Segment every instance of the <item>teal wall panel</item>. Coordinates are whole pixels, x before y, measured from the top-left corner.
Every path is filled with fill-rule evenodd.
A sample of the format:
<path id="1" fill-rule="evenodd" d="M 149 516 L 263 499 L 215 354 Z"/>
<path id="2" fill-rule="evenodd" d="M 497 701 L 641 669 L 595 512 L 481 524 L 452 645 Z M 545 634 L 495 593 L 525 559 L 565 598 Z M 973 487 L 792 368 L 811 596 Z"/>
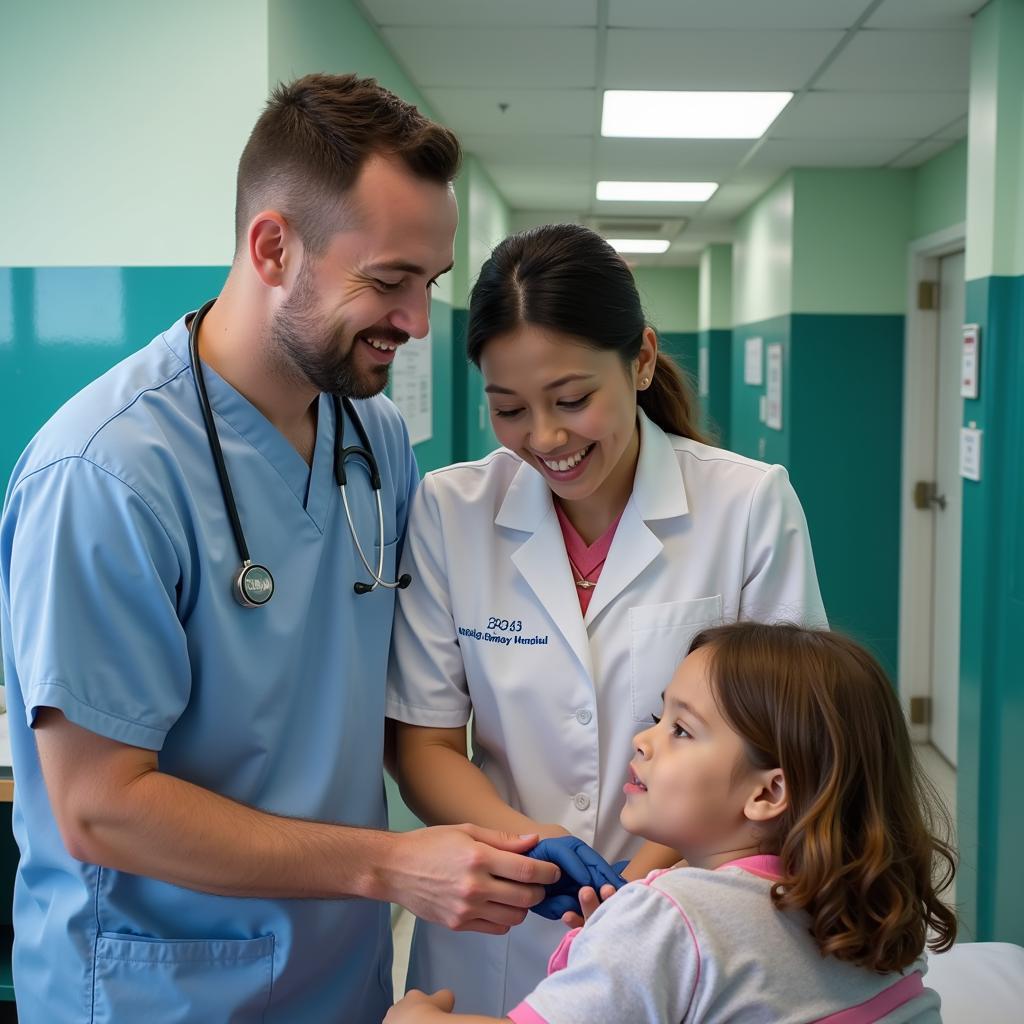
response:
<path id="1" fill-rule="evenodd" d="M 791 350 L 787 410 L 791 424 L 789 473 L 807 514 L 822 593 L 831 625 L 870 646 L 894 679 L 897 662 L 899 537 L 904 317 L 893 315 L 793 314 L 791 324 Z"/>
<path id="2" fill-rule="evenodd" d="M 696 394 L 698 369 L 698 334 L 694 332 L 672 331 L 659 331 L 658 335 L 662 350 L 672 357 L 690 378 Z"/>
<path id="3" fill-rule="evenodd" d="M 732 333 L 731 401 L 729 447 L 742 455 L 786 466 L 806 513 L 824 602 L 831 624 L 872 647 L 890 673 L 895 673 L 898 606 L 899 485 L 904 321 L 902 316 L 795 314 L 735 327 Z M 759 402 L 766 388 L 743 383 L 745 344 L 748 338 L 762 336 L 764 347 L 777 342 L 783 346 L 783 409 L 781 430 L 770 429 L 760 421 Z"/>
<path id="4" fill-rule="evenodd" d="M 49 267 L 0 269 L 0 295 L 6 292 L 9 317 L 0 316 L 0 482 L 4 490 L 18 457 L 33 435 L 66 400 L 95 378 L 144 345 L 183 314 L 219 292 L 227 274 L 228 267 Z"/>
<path id="5" fill-rule="evenodd" d="M 141 347 L 185 313 L 219 292 L 229 271 L 227 267 L 0 268 L 0 484 L 4 489 L 19 455 L 34 434 L 64 402 L 92 380 Z M 452 319 L 450 307 L 435 299 L 432 309 L 433 437 L 414 448 L 422 472 L 452 462 Z"/>
<path id="6" fill-rule="evenodd" d="M 711 441 L 721 447 L 730 447 L 730 420 L 732 373 L 732 331 L 727 329 L 701 330 L 698 335 L 698 349 L 708 349 L 708 394 L 700 398 L 701 408 L 701 428 L 709 437 Z"/>
<path id="7" fill-rule="evenodd" d="M 958 834 L 962 861 L 956 894 L 966 933 L 971 938 L 1024 943 L 1024 891 L 1019 882 L 1019 855 L 1024 842 L 1024 815 L 1020 812 L 1024 779 L 1024 647 L 1020 644 L 1024 615 L 1024 403 L 1024 277 L 985 277 L 967 282 L 966 319 L 981 325 L 981 375 L 978 399 L 964 401 L 964 424 L 974 423 L 983 430 L 982 480 L 963 483 L 963 520 L 958 791 Z"/>

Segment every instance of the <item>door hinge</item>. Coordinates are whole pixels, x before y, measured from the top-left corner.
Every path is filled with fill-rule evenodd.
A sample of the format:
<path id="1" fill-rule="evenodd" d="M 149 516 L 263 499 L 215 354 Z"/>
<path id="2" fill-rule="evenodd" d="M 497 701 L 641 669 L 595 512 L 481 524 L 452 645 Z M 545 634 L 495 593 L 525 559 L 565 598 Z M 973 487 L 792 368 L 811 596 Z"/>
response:
<path id="1" fill-rule="evenodd" d="M 939 284 L 935 281 L 920 281 L 918 284 L 918 295 L 917 308 L 920 310 L 934 310 L 938 309 L 939 303 Z"/>
<path id="2" fill-rule="evenodd" d="M 918 725 L 927 725 L 931 723 L 932 715 L 932 698 L 929 696 L 921 696 L 910 698 L 910 718 L 911 724 Z"/>

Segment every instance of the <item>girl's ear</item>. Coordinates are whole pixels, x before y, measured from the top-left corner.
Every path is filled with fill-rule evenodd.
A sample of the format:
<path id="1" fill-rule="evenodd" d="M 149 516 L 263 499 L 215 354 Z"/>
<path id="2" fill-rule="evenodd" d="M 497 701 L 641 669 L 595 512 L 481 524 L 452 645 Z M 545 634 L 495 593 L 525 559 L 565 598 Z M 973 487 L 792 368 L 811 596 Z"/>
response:
<path id="1" fill-rule="evenodd" d="M 785 776 L 780 768 L 774 768 L 757 773 L 756 787 L 748 798 L 744 808 L 744 816 L 751 822 L 765 823 L 774 820 L 784 813 L 788 807 L 788 797 Z"/>

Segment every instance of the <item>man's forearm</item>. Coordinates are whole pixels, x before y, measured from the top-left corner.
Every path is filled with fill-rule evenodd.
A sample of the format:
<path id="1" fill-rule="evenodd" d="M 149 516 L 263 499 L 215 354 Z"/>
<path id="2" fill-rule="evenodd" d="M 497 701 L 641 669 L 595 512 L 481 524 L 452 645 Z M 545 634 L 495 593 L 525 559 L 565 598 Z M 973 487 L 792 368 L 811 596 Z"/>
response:
<path id="1" fill-rule="evenodd" d="M 396 837 L 386 832 L 280 817 L 238 803 L 203 788 L 158 771 L 148 771 L 136 778 L 115 801 L 107 801 L 82 824 L 76 856 L 105 866 L 170 882 L 179 886 L 225 896 L 275 898 L 386 898 L 384 880 L 386 865 Z"/>

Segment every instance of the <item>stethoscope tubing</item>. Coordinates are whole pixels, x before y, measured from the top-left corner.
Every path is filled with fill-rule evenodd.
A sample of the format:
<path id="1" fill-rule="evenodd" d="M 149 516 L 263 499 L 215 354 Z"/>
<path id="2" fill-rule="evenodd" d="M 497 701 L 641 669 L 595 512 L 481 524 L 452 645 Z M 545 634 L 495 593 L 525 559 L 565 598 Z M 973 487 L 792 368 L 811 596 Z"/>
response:
<path id="1" fill-rule="evenodd" d="M 393 582 L 383 579 L 384 546 L 384 520 L 379 469 L 366 431 L 350 400 L 332 395 L 335 421 L 334 470 L 351 536 L 360 561 L 373 582 L 358 581 L 353 585 L 357 595 L 367 594 L 380 587 L 391 590 L 406 588 L 411 582 L 411 576 L 406 572 Z M 265 566 L 254 564 L 250 558 L 206 387 L 198 350 L 199 325 L 216 300 L 212 298 L 196 312 L 189 329 L 189 357 L 205 428 L 226 511 L 242 565 L 234 585 L 236 599 L 245 607 L 259 607 L 269 602 L 273 594 L 273 577 Z M 364 462 L 376 500 L 379 547 L 376 572 L 371 566 L 360 543 L 348 500 L 345 461 L 350 458 L 359 458 Z M 346 414 L 355 428 L 360 444 L 347 447 L 343 445 Z M 246 581 L 255 575 L 260 585 L 250 588 Z"/>

